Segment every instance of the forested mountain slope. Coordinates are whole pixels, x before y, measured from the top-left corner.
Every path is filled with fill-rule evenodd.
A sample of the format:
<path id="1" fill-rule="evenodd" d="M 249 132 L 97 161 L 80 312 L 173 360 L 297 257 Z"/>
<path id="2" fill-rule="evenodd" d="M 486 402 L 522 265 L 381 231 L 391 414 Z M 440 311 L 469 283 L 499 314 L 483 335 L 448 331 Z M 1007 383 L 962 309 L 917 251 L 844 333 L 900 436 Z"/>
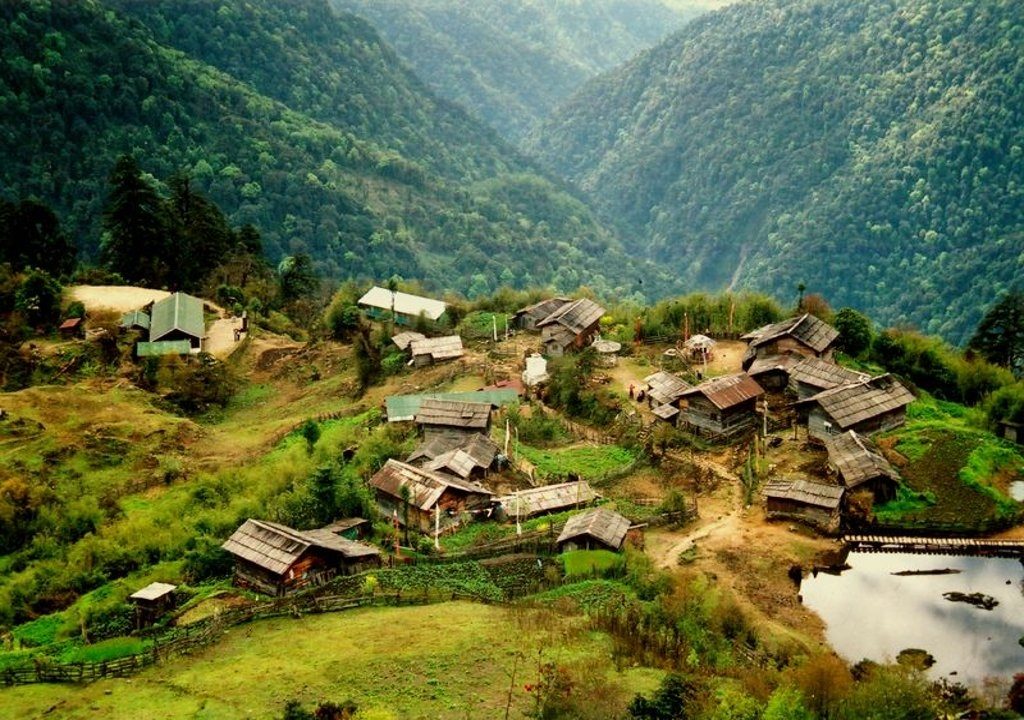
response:
<path id="1" fill-rule="evenodd" d="M 703 17 L 624 68 L 594 80 L 533 136 L 530 147 L 596 197 L 606 215 L 632 227 L 646 253 L 680 273 L 682 280 L 710 287 L 754 287 L 789 297 L 801 281 L 838 305 L 854 305 L 885 323 L 908 322 L 961 343 L 978 322 L 985 304 L 1022 277 L 1024 242 L 1024 5 L 1013 0 L 769 0 L 738 5 Z"/>
<path id="2" fill-rule="evenodd" d="M 337 277 L 388 277 L 394 272 L 444 289 L 485 291 L 500 284 L 556 283 L 567 289 L 583 282 L 635 290 L 636 273 L 585 205 L 540 175 L 509 147 L 459 109 L 434 97 L 396 58 L 364 21 L 332 15 L 323 0 L 298 0 L 283 6 L 269 0 L 118 4 L 86 0 L 82 2 L 12 2 L 0 4 L 0 185 L 10 199 L 34 194 L 53 205 L 81 246 L 94 253 L 99 240 L 98 220 L 107 191 L 107 176 L 120 153 L 134 152 L 141 167 L 163 181 L 181 169 L 228 214 L 233 224 L 253 223 L 261 230 L 270 258 L 305 250 L 314 256 L 321 270 Z"/>
<path id="3" fill-rule="evenodd" d="M 519 137 L 592 76 L 615 67 L 661 39 L 707 7 L 707 2 L 681 0 L 671 8 L 661 0 L 426 0 L 331 0 L 335 7 L 366 17 L 436 92 L 465 106 L 512 140 Z"/>

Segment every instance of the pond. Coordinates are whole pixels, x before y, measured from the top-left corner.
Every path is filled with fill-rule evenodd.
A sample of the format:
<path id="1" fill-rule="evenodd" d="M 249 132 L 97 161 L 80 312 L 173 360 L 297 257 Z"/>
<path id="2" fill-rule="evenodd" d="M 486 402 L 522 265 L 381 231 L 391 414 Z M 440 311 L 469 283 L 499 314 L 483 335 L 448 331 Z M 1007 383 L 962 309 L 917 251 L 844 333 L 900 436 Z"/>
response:
<path id="1" fill-rule="evenodd" d="M 851 663 L 866 658 L 877 661 L 893 661 L 902 649 L 917 648 L 928 651 L 937 661 L 928 673 L 935 678 L 953 674 L 952 680 L 976 685 L 989 676 L 1007 677 L 1024 670 L 1024 647 L 1019 643 L 1024 636 L 1024 564 L 1017 559 L 899 553 L 850 552 L 845 561 L 849 568 L 837 574 L 822 572 L 804 578 L 800 590 L 804 604 L 819 614 L 827 625 L 827 638 L 834 649 Z M 943 593 L 981 594 L 999 602 L 991 609 L 947 599 Z M 935 574 L 947 569 L 959 572 Z"/>

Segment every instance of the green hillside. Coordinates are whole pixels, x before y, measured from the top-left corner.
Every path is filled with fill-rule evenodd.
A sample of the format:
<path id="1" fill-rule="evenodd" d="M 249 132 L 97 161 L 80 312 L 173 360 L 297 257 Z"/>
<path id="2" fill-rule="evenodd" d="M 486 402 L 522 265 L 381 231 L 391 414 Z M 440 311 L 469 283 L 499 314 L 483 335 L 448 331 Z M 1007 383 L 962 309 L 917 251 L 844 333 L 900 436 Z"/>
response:
<path id="1" fill-rule="evenodd" d="M 438 94 L 456 101 L 514 140 L 520 137 L 536 122 L 547 115 L 590 77 L 614 67 L 666 36 L 703 10 L 708 3 L 676 2 L 671 10 L 663 0 L 423 0 L 332 0 L 335 7 L 366 17 Z"/>
<path id="2" fill-rule="evenodd" d="M 103 3 L 92 0 L 80 3 L 16 2 L 0 6 L 0 168 L 0 184 L 11 199 L 34 194 L 54 207 L 88 257 L 94 256 L 100 240 L 99 219 L 107 191 L 107 177 L 119 154 L 133 152 L 144 170 L 163 181 L 181 169 L 191 173 L 194 186 L 217 203 L 236 226 L 251 222 L 260 229 L 270 259 L 302 251 L 312 254 L 323 273 L 339 278 L 401 275 L 440 289 L 486 291 L 501 284 L 591 284 L 633 292 L 637 275 L 585 205 L 547 179 L 464 112 L 434 97 L 403 67 L 364 21 L 333 15 L 322 0 L 304 0 L 284 6 L 269 2 L 170 3 Z"/>
<path id="3" fill-rule="evenodd" d="M 885 324 L 909 323 L 958 343 L 964 341 L 996 294 L 1020 280 L 1024 219 L 1020 212 L 1024 175 L 1024 63 L 1021 58 L 1024 6 L 1012 1 L 910 0 L 772 0 L 737 5 L 697 20 L 669 40 L 619 70 L 594 80 L 531 137 L 531 149 L 591 193 L 609 218 L 623 223 L 637 239 L 634 246 L 679 272 L 683 281 L 706 287 L 750 287 L 793 298 L 800 282 L 835 304 L 857 306 Z"/>

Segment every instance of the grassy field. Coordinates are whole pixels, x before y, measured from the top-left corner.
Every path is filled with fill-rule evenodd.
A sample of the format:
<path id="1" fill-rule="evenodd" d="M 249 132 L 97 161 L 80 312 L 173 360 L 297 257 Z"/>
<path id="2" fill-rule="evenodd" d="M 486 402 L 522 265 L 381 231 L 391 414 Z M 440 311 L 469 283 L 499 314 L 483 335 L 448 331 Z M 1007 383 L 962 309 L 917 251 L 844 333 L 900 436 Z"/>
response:
<path id="1" fill-rule="evenodd" d="M 523 445 L 519 449 L 522 455 L 534 465 L 541 474 L 561 477 L 573 473 L 585 479 L 601 478 L 628 468 L 638 459 L 634 453 L 624 448 L 613 445 L 579 445 L 563 448 L 542 450 Z"/>
<path id="2" fill-rule="evenodd" d="M 169 661 L 127 680 L 109 680 L 82 687 L 50 685 L 27 686 L 0 691 L 0 718 L 31 718 L 49 715 L 64 718 L 278 718 L 286 701 L 295 697 L 309 707 L 320 701 L 352 699 L 361 709 L 360 716 L 377 718 L 430 719 L 445 717 L 490 719 L 503 716 L 509 688 L 513 684 L 511 717 L 520 718 L 533 702 L 523 685 L 537 681 L 538 661 L 605 668 L 608 684 L 619 687 L 617 696 L 624 705 L 636 692 L 650 693 L 660 680 L 658 671 L 636 668 L 618 674 L 608 664 L 609 642 L 605 636 L 585 630 L 578 621 L 542 611 L 514 611 L 470 603 L 449 603 L 422 607 L 376 609 L 264 622 L 232 628 L 217 645 L 193 656 Z M 509 676 L 517 652 L 522 654 L 514 685 Z"/>

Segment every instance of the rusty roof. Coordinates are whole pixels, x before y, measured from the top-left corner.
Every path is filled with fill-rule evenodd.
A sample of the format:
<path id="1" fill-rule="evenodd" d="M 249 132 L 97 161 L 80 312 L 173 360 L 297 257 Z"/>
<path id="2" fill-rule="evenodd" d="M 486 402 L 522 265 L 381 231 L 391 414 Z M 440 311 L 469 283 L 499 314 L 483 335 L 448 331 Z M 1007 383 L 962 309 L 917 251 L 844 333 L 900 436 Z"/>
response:
<path id="1" fill-rule="evenodd" d="M 498 502 L 502 505 L 508 515 L 526 517 L 552 512 L 590 503 L 601 496 L 585 481 L 581 481 L 563 483 L 532 488 L 499 498 Z"/>
<path id="2" fill-rule="evenodd" d="M 668 372 L 661 371 L 645 378 L 644 382 L 649 386 L 649 393 L 654 400 L 663 405 L 672 403 L 679 399 L 686 391 L 692 388 L 689 383 Z"/>
<path id="3" fill-rule="evenodd" d="M 630 521 L 622 515 L 605 508 L 597 508 L 575 515 L 569 518 L 557 540 L 558 544 L 582 536 L 590 536 L 615 549 L 620 548 L 630 526 Z"/>
<path id="4" fill-rule="evenodd" d="M 422 510 L 430 510 L 447 489 L 452 489 L 465 494 L 475 494 L 491 497 L 492 493 L 479 484 L 463 480 L 452 475 L 419 468 L 389 458 L 385 465 L 370 479 L 370 486 L 396 498 L 402 498 L 402 487 L 408 487 L 410 504 Z"/>
<path id="5" fill-rule="evenodd" d="M 560 307 L 545 318 L 537 323 L 538 328 L 555 324 L 560 325 L 577 336 L 586 330 L 596 322 L 604 315 L 605 311 L 600 305 L 586 298 L 582 298 Z"/>
<path id="6" fill-rule="evenodd" d="M 763 395 L 765 391 L 751 378 L 745 372 L 732 375 L 714 378 L 706 381 L 697 386 L 683 392 L 680 397 L 691 396 L 698 393 L 703 395 L 720 410 L 724 410 Z"/>
<path id="7" fill-rule="evenodd" d="M 853 488 L 871 480 L 883 477 L 898 481 L 898 474 L 870 440 L 852 431 L 829 437 L 826 441 L 829 461 L 837 470 L 847 488 Z"/>
<path id="8" fill-rule="evenodd" d="M 832 510 L 839 508 L 845 489 L 843 487 L 814 482 L 803 479 L 793 481 L 783 480 L 773 481 L 765 487 L 764 494 L 766 498 L 783 499 Z"/>
<path id="9" fill-rule="evenodd" d="M 811 403 L 817 403 L 836 425 L 844 430 L 864 421 L 904 407 L 914 401 L 914 395 L 894 378 L 887 374 L 863 382 L 845 385 L 825 390 L 810 397 L 796 402 L 796 405 Z"/>
<path id="10" fill-rule="evenodd" d="M 790 378 L 804 384 L 823 389 L 827 389 L 843 385 L 858 383 L 871 379 L 869 375 L 855 371 L 825 360 L 811 357 L 812 358 L 801 358 L 799 362 L 790 369 Z"/>
<path id="11" fill-rule="evenodd" d="M 807 313 L 780 322 L 765 326 L 743 336 L 754 347 L 765 344 L 787 335 L 792 337 L 819 353 L 824 351 L 837 339 L 839 334 L 837 330 L 812 314 Z"/>
<path id="12" fill-rule="evenodd" d="M 490 403 L 454 401 L 431 398 L 424 398 L 421 402 L 414 420 L 420 425 L 443 426 L 482 430 L 488 427 L 492 405 Z"/>

